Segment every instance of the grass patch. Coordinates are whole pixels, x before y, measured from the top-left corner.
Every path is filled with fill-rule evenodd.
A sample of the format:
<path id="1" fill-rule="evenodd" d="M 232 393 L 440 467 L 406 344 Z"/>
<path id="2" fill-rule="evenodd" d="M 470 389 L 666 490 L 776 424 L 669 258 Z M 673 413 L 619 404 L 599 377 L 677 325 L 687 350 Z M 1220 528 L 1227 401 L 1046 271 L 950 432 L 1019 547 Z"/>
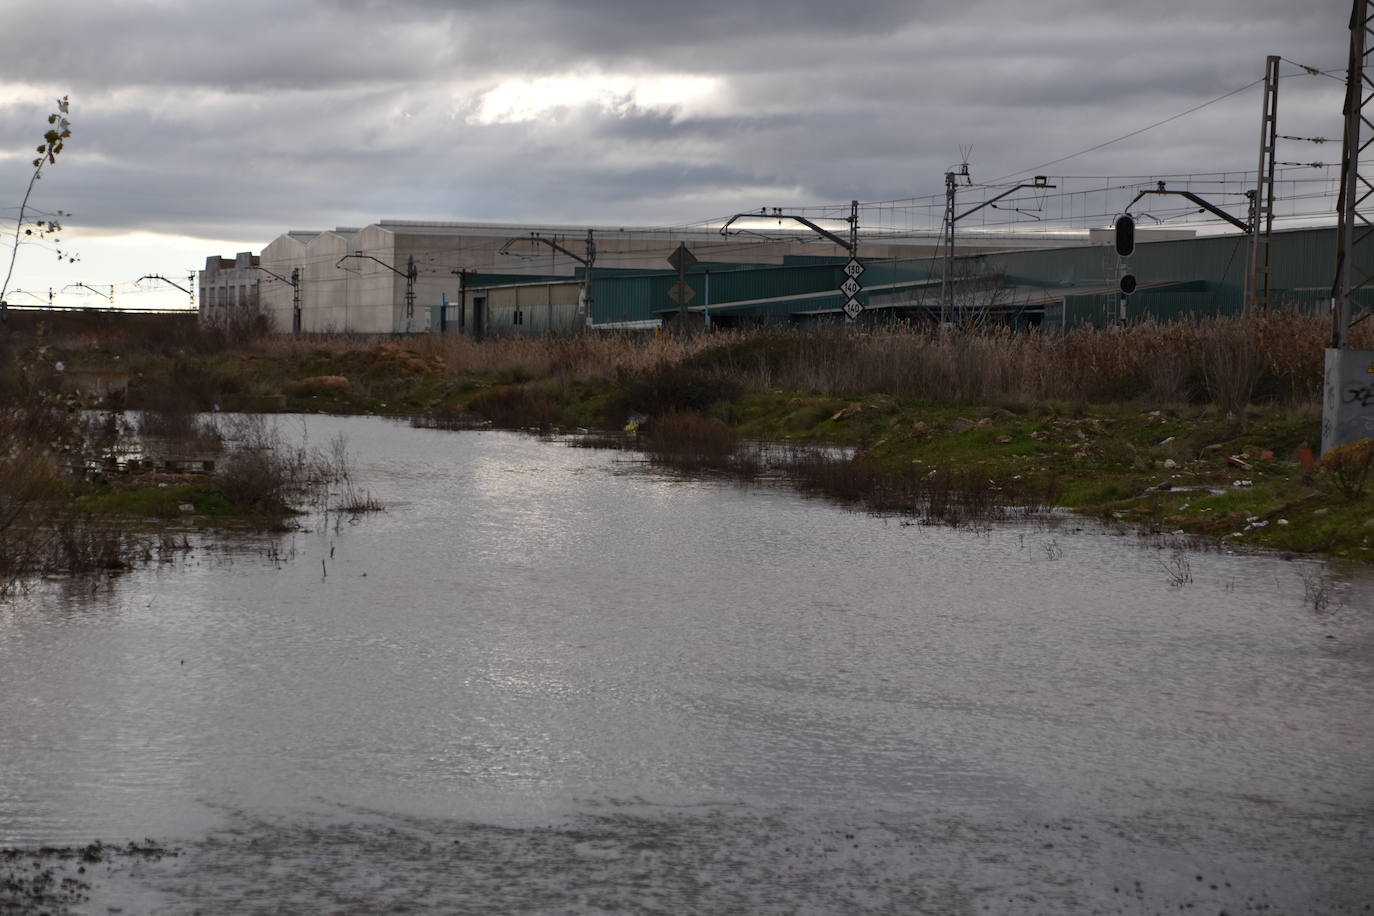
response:
<path id="1" fill-rule="evenodd" d="M 210 483 L 182 483 L 163 486 L 154 485 L 92 493 L 78 499 L 77 505 L 93 513 L 110 518 L 167 520 L 176 518 L 220 521 L 241 519 L 245 517 L 244 511 L 234 503 L 220 487 Z"/>

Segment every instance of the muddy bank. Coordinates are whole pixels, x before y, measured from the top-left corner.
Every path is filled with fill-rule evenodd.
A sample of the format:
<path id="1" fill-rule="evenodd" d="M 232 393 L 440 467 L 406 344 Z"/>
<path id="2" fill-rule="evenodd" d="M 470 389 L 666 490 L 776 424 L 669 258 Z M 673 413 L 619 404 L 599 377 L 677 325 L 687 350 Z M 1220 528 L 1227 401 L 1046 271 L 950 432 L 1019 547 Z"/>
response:
<path id="1" fill-rule="evenodd" d="M 1357 914 L 1368 912 L 1370 888 L 1358 817 L 1312 816 L 1263 799 L 1207 799 L 1241 808 L 1248 831 L 1210 826 L 1165 810 L 1109 818 L 986 811 L 817 812 L 734 803 L 662 807 L 635 800 L 606 800 L 581 813 L 533 822 L 490 823 L 389 815 L 355 810 L 295 819 L 232 816 L 226 828 L 176 850 L 159 845 L 6 852 L 0 912 L 20 914 L 119 913 L 182 916 L 198 913 L 353 914 L 461 912 L 504 916 L 555 912 L 1001 914 L 1005 916 L 1198 913 Z"/>
<path id="2" fill-rule="evenodd" d="M 106 844 L 98 840 L 84 846 L 53 847 L 49 846 L 0 848 L 0 913 L 22 916 L 58 915 L 88 911 L 94 889 L 104 888 L 117 873 L 123 875 L 143 864 L 156 863 L 166 858 L 179 856 L 181 851 L 146 838 L 142 843 Z M 121 908 L 107 908 L 111 912 L 120 912 Z"/>

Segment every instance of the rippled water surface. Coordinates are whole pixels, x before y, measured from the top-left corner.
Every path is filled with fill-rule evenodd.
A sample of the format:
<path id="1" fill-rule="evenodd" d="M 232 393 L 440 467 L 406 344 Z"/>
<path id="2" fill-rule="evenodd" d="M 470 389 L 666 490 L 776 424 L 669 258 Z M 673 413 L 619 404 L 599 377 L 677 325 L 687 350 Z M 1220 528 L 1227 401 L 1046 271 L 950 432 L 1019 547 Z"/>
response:
<path id="1" fill-rule="evenodd" d="M 352 523 L 307 521 L 304 532 L 202 545 L 183 560 L 133 572 L 100 587 L 52 582 L 0 608 L 0 846 L 152 837 L 183 850 L 179 858 L 116 869 L 93 882 L 89 912 L 526 912 L 1087 913 L 1220 912 L 1359 913 L 1374 900 L 1374 577 L 1305 560 L 1190 553 L 1191 583 L 1172 585 L 1171 555 L 1130 532 L 1104 532 L 1079 521 L 958 531 L 869 517 L 776 489 L 665 477 L 623 453 L 583 450 L 512 434 L 414 430 L 379 419 L 283 418 L 283 430 L 321 442 L 342 431 L 360 462 L 359 479 L 388 509 Z M 1306 596 L 1320 582 L 1335 598 L 1319 613 Z"/>

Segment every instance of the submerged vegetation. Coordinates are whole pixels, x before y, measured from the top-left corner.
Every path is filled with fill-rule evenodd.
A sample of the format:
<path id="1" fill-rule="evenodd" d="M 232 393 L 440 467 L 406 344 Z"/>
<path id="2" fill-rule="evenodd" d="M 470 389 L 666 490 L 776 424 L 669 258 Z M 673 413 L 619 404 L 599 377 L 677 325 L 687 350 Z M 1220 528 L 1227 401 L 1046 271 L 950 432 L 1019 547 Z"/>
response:
<path id="1" fill-rule="evenodd" d="M 180 403 L 126 413 L 118 403 L 95 411 L 62 383 L 66 365 L 53 348 L 40 344 L 0 350 L 0 591 L 0 595 L 41 575 L 109 573 L 189 548 L 186 532 L 195 528 L 232 526 L 261 529 L 279 529 L 304 506 L 351 514 L 380 509 L 371 496 L 353 486 L 345 441 L 336 438 L 324 450 L 295 445 L 264 417 L 252 414 L 209 418 Z"/>
<path id="2" fill-rule="evenodd" d="M 1374 513 L 1367 480 L 1374 453 L 1365 445 L 1320 457 L 1320 393 L 1326 320 L 1288 311 L 1243 318 L 1192 319 L 1058 334 L 987 328 L 943 336 L 900 327 L 867 333 L 758 330 L 706 334 L 492 339 L 428 336 L 400 339 L 336 335 L 268 336 L 254 328 L 200 328 L 189 322 L 49 333 L 49 357 L 92 378 L 128 381 L 104 403 L 134 410 L 189 437 L 188 419 L 204 411 L 373 413 L 409 417 L 418 425 L 456 429 L 486 426 L 583 434 L 586 443 L 637 446 L 656 463 L 696 473 L 786 477 L 804 489 L 879 510 L 946 522 L 1061 506 L 1163 533 L 1184 532 L 1246 545 L 1374 559 Z M 264 485 L 263 455 L 282 455 L 279 445 L 234 449 L 242 437 L 229 436 L 211 479 L 177 482 L 186 501 L 226 517 L 258 514 L 299 500 L 291 485 Z M 171 499 L 121 496 L 114 487 L 88 504 L 106 514 L 123 500 L 146 500 L 141 512 L 168 514 Z M 288 480 L 310 479 L 298 461 L 284 461 Z M 32 384 L 48 393 L 60 387 L 50 373 Z"/>

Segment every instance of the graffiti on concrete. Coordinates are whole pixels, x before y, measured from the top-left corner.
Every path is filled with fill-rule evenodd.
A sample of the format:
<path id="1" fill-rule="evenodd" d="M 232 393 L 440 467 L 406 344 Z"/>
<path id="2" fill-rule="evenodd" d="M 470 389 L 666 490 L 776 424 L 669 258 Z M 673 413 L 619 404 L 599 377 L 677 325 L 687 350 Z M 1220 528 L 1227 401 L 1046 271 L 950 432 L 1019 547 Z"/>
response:
<path id="1" fill-rule="evenodd" d="M 1322 428 L 1322 448 L 1324 452 L 1338 445 L 1364 438 L 1374 437 L 1374 351 L 1328 350 L 1324 378 L 1324 404 Z"/>

